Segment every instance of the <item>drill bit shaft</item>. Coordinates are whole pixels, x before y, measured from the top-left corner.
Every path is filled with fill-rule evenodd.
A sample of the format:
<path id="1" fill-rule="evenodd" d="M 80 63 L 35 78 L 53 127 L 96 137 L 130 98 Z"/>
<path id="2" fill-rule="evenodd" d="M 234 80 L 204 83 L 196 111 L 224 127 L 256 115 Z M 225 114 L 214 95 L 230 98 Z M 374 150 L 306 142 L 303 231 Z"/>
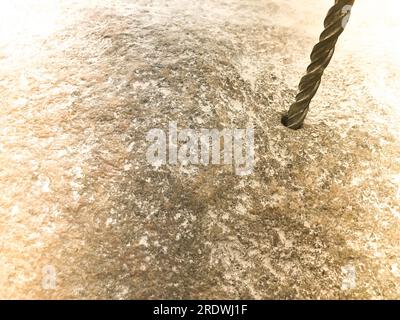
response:
<path id="1" fill-rule="evenodd" d="M 336 0 L 334 5 L 329 11 L 325 19 L 324 24 L 325 29 L 320 36 L 319 43 L 313 49 L 311 56 L 311 63 L 307 69 L 307 74 L 301 80 L 299 86 L 299 92 L 296 97 L 287 114 L 282 117 L 282 123 L 286 126 L 292 129 L 298 129 L 302 127 L 305 118 L 308 112 L 311 101 L 317 92 L 320 85 L 322 76 L 324 71 L 329 64 L 335 51 L 335 46 L 341 33 L 342 33 L 349 18 L 351 8 L 355 0 Z"/>

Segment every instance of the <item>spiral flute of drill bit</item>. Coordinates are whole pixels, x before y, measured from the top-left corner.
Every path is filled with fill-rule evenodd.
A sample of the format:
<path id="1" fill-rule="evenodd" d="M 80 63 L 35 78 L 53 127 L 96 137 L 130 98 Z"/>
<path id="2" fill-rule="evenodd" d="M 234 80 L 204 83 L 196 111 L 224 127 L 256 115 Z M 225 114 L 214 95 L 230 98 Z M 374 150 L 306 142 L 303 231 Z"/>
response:
<path id="1" fill-rule="evenodd" d="M 287 114 L 282 117 L 282 123 L 286 126 L 292 129 L 298 129 L 302 127 L 305 118 L 308 112 L 311 101 L 317 92 L 320 85 L 322 76 L 326 68 L 329 64 L 335 51 L 335 46 L 339 37 L 344 30 L 346 24 L 349 18 L 351 6 L 353 5 L 355 0 L 336 0 L 335 4 L 329 11 L 325 19 L 324 24 L 325 29 L 322 33 L 318 44 L 313 49 L 311 56 L 311 63 L 307 69 L 307 74 L 301 80 L 299 86 L 299 92 L 296 97 L 295 101 L 291 106 Z"/>

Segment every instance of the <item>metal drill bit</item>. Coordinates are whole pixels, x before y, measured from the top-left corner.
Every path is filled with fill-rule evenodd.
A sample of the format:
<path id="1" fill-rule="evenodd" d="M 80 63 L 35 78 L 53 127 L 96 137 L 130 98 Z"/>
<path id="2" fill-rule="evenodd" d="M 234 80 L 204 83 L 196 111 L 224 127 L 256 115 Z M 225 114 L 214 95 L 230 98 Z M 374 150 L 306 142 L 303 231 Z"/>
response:
<path id="1" fill-rule="evenodd" d="M 322 76 L 324 71 L 329 64 L 335 51 L 335 46 L 340 35 L 343 32 L 349 18 L 351 8 L 356 0 L 336 0 L 334 5 L 329 11 L 325 19 L 324 24 L 325 29 L 320 36 L 319 43 L 313 49 L 311 56 L 311 63 L 307 69 L 307 74 L 301 80 L 299 86 L 299 92 L 296 97 L 295 101 L 291 106 L 288 112 L 282 118 L 282 123 L 286 126 L 292 129 L 298 129 L 302 127 L 305 118 L 308 112 L 311 101 L 315 95 L 320 85 Z"/>

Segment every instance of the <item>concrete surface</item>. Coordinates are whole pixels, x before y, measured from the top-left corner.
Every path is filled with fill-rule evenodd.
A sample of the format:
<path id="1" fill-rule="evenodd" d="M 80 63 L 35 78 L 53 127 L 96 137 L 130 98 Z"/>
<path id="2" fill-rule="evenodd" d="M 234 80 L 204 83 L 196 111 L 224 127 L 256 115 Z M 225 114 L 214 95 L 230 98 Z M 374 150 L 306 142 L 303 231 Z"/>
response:
<path id="1" fill-rule="evenodd" d="M 0 298 L 145 298 L 273 299 L 326 298 L 400 298 L 400 139 L 399 132 L 400 104 L 400 46 L 395 40 L 400 27 L 396 14 L 397 0 L 385 1 L 385 9 L 376 1 L 360 1 L 354 9 L 352 18 L 338 45 L 336 54 L 323 79 L 322 87 L 312 104 L 304 129 L 294 132 L 280 126 L 280 116 L 293 100 L 298 82 L 309 61 L 308 55 L 320 32 L 323 18 L 332 1 L 221 0 L 189 1 L 178 0 L 46 1 L 1 1 L 0 38 Z M 229 166 L 162 166 L 157 169 L 146 162 L 146 133 L 153 128 L 167 128 L 169 121 L 177 121 L 180 128 L 243 128 L 254 125 L 256 161 L 253 175 L 236 176 Z"/>

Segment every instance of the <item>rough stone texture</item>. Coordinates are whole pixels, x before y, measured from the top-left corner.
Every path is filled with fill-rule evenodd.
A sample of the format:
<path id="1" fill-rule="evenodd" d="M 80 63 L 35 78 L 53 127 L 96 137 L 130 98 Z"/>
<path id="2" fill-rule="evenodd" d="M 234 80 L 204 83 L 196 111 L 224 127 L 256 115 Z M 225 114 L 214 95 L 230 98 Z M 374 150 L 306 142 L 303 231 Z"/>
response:
<path id="1" fill-rule="evenodd" d="M 378 3 L 364 0 L 357 6 L 312 106 L 304 129 L 294 132 L 280 125 L 280 116 L 293 100 L 298 82 L 308 62 L 308 55 L 321 30 L 322 20 L 331 1 L 224 0 L 186 1 L 181 0 L 89 1 L 19 1 L 10 5 L 0 4 L 2 19 L 0 50 L 0 211 L 0 298 L 236 298 L 400 298 L 400 225 L 399 46 L 389 38 L 398 34 L 400 25 L 390 7 L 399 6 L 395 0 L 389 1 L 382 15 L 376 15 Z M 163 166 L 154 168 L 146 162 L 146 133 L 153 128 L 167 129 L 168 121 L 177 121 L 180 128 L 255 128 L 256 164 L 252 176 L 236 176 L 230 166 Z M 56 289 L 43 288 L 43 269 L 49 266 L 56 270 Z M 347 290 L 343 285 L 347 267 L 356 269 L 356 287 Z"/>

